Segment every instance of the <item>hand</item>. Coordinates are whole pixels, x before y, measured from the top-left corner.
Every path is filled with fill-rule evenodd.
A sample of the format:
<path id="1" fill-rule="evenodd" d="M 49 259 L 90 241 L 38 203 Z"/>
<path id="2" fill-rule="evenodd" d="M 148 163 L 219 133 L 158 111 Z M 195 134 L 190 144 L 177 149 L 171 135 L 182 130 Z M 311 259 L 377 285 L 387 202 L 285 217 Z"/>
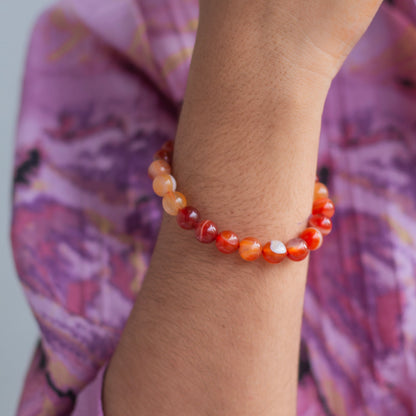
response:
<path id="1" fill-rule="evenodd" d="M 268 38 L 272 37 L 280 41 L 280 45 L 276 44 L 280 57 L 288 58 L 291 64 L 325 76 L 332 80 L 348 55 L 368 27 L 382 2 L 382 0 L 247 0 L 200 0 L 200 20 L 208 20 L 209 24 L 218 25 L 218 19 L 229 19 L 232 15 L 247 21 L 246 29 L 255 31 L 259 34 L 264 33 Z"/>

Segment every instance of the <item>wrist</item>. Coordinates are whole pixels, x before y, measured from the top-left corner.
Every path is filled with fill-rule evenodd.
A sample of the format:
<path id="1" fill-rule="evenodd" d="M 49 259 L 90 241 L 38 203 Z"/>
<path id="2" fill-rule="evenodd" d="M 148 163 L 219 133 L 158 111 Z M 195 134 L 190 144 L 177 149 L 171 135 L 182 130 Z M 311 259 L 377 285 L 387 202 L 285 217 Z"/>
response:
<path id="1" fill-rule="evenodd" d="M 340 59 L 318 47 L 311 39 L 295 16 L 291 14 L 288 7 L 284 7 L 278 2 L 267 0 L 262 0 L 254 2 L 238 0 L 219 1 L 201 0 L 198 30 L 197 43 L 206 43 L 205 47 L 212 47 L 218 53 L 238 54 L 242 58 L 249 57 L 254 65 L 271 75 L 282 73 L 286 75 L 287 85 L 280 85 L 296 92 L 301 92 L 324 100 L 330 85 L 340 66 Z"/>

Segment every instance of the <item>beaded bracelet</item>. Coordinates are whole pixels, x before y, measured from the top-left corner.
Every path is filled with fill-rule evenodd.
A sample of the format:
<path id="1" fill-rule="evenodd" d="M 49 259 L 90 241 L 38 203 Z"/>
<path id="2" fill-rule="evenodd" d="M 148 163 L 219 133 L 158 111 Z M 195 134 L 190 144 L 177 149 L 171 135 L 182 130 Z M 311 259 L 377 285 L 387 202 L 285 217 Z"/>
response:
<path id="1" fill-rule="evenodd" d="M 153 190 L 158 196 L 163 197 L 162 204 L 165 211 L 169 214 L 177 217 L 177 222 L 180 227 L 187 230 L 194 230 L 197 239 L 203 243 L 210 243 L 215 242 L 219 251 L 226 254 L 232 253 L 238 250 L 241 258 L 247 261 L 252 261 L 262 257 L 270 263 L 280 263 L 287 257 L 294 261 L 300 261 L 306 258 L 309 252 L 319 249 L 323 242 L 323 237 L 329 234 L 332 229 L 331 219 L 335 211 L 334 204 L 328 197 L 328 189 L 316 176 L 312 213 L 308 221 L 308 227 L 298 237 L 290 239 L 286 244 L 278 240 L 272 240 L 262 246 L 259 240 L 253 237 L 247 237 L 240 240 L 234 232 L 227 230 L 219 232 L 215 223 L 209 220 L 202 220 L 199 211 L 194 207 L 187 205 L 186 197 L 176 190 L 176 181 L 171 172 L 172 157 L 174 145 L 173 140 L 166 141 L 160 150 L 155 153 L 153 162 L 149 165 L 148 174 L 153 181 Z"/>

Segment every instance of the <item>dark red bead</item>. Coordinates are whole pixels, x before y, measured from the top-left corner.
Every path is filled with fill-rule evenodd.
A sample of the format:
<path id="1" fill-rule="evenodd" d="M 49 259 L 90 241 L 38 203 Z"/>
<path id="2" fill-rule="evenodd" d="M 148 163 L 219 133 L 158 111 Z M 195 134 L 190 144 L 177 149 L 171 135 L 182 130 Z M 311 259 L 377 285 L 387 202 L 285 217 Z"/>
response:
<path id="1" fill-rule="evenodd" d="M 162 147 L 161 150 L 164 150 L 170 153 L 172 153 L 174 148 L 174 142 L 173 140 L 169 140 L 165 142 Z"/>
<path id="2" fill-rule="evenodd" d="M 210 243 L 216 240 L 216 238 L 218 234 L 218 230 L 216 224 L 209 220 L 201 220 L 197 225 L 195 229 L 195 233 L 196 237 L 200 242 L 205 243 Z"/>
<path id="3" fill-rule="evenodd" d="M 169 152 L 165 150 L 161 149 L 154 154 L 154 160 L 156 160 L 160 159 L 164 160 L 170 164 L 172 163 L 172 153 Z"/>
<path id="4" fill-rule="evenodd" d="M 195 228 L 200 221 L 200 215 L 199 211 L 195 208 L 191 206 L 186 206 L 178 211 L 177 217 L 177 222 L 181 228 L 189 230 Z"/>

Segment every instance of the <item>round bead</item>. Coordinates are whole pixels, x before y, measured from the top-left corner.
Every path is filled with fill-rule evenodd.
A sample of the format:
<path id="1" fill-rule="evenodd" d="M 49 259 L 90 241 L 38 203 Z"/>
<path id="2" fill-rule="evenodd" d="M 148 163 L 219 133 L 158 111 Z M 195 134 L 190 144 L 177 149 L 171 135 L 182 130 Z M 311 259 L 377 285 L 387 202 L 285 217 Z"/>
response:
<path id="1" fill-rule="evenodd" d="M 153 181 L 153 189 L 155 193 L 159 196 L 163 196 L 168 192 L 174 192 L 176 189 L 176 181 L 174 177 L 172 175 L 168 174 L 163 174 L 155 177 Z"/>
<path id="2" fill-rule="evenodd" d="M 173 140 L 169 140 L 165 142 L 162 147 L 161 150 L 164 150 L 170 153 L 172 153 L 174 148 L 174 142 Z"/>
<path id="3" fill-rule="evenodd" d="M 181 228 L 189 230 L 195 228 L 199 222 L 200 220 L 200 215 L 199 211 L 195 208 L 191 206 L 186 206 L 178 211 L 177 218 L 177 222 Z"/>
<path id="4" fill-rule="evenodd" d="M 165 194 L 162 200 L 162 204 L 165 211 L 170 215 L 177 215 L 178 211 L 186 206 L 187 204 L 185 196 L 181 193 L 176 191 L 174 192 L 169 192 Z"/>
<path id="5" fill-rule="evenodd" d="M 322 183 L 321 182 L 317 182 L 315 183 L 314 192 L 314 201 L 315 201 L 322 198 L 328 198 L 328 190 L 326 186 Z"/>
<path id="6" fill-rule="evenodd" d="M 163 174 L 170 174 L 171 172 L 171 167 L 167 161 L 159 159 L 158 160 L 154 160 L 150 165 L 148 169 L 148 173 L 149 177 L 153 179 L 157 176 Z"/>
<path id="7" fill-rule="evenodd" d="M 161 149 L 154 154 L 154 159 L 157 160 L 164 160 L 168 163 L 171 164 L 172 162 L 172 153 L 167 151 L 163 149 Z"/>
<path id="8" fill-rule="evenodd" d="M 238 237 L 234 232 L 227 230 L 220 232 L 216 238 L 216 246 L 220 252 L 227 254 L 235 252 L 239 247 L 239 241 Z"/>
<path id="9" fill-rule="evenodd" d="M 216 238 L 218 234 L 218 230 L 216 224 L 209 220 L 201 220 L 197 225 L 195 229 L 195 233 L 196 237 L 200 242 L 205 243 L 210 243 L 217 239 Z"/>
<path id="10" fill-rule="evenodd" d="M 331 232 L 332 228 L 332 221 L 327 217 L 321 214 L 316 214 L 309 217 L 309 226 L 317 228 L 322 234 L 324 236 L 328 235 Z"/>
<path id="11" fill-rule="evenodd" d="M 285 259 L 287 255 L 287 251 L 286 247 L 283 242 L 277 240 L 273 240 L 271 241 L 266 243 L 263 248 L 262 253 L 265 260 L 271 263 L 279 263 Z"/>
<path id="12" fill-rule="evenodd" d="M 335 207 L 331 199 L 325 198 L 321 198 L 315 201 L 314 200 L 312 212 L 313 215 L 317 214 L 321 214 L 329 218 L 330 218 L 334 215 L 335 211 Z"/>
<path id="13" fill-rule="evenodd" d="M 323 242 L 323 236 L 321 232 L 317 228 L 313 227 L 308 227 L 298 236 L 306 242 L 308 249 L 312 251 L 316 250 L 321 247 L 321 246 Z"/>
<path id="14" fill-rule="evenodd" d="M 247 261 L 253 261 L 260 257 L 262 253 L 262 248 L 261 244 L 259 240 L 253 237 L 247 237 L 240 241 L 239 252 L 241 258 Z"/>
<path id="15" fill-rule="evenodd" d="M 309 252 L 308 246 L 304 240 L 298 237 L 290 240 L 286 243 L 287 251 L 287 257 L 294 261 L 300 261 L 306 258 Z"/>

